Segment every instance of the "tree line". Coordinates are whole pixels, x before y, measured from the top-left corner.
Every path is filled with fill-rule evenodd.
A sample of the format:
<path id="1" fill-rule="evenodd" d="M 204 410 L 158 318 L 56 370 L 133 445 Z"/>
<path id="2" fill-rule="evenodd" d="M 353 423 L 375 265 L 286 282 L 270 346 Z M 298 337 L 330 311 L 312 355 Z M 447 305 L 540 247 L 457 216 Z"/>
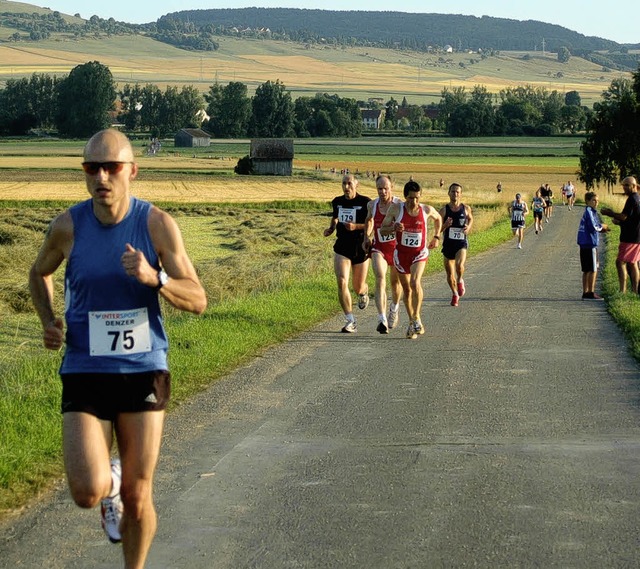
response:
<path id="1" fill-rule="evenodd" d="M 154 137 L 172 136 L 182 128 L 202 127 L 214 136 L 226 138 L 247 137 L 301 137 L 318 136 L 351 137 L 360 136 L 362 127 L 360 108 L 355 100 L 327 94 L 299 98 L 294 102 L 285 85 L 279 81 L 268 81 L 257 88 L 253 96 L 249 96 L 247 86 L 236 81 L 224 86 L 214 83 L 204 95 L 192 85 L 185 85 L 180 89 L 171 85 L 163 91 L 156 85 L 125 84 L 119 91 L 108 67 L 96 61 L 74 67 L 68 76 L 60 78 L 34 73 L 30 78 L 10 79 L 0 93 L 0 135 L 24 135 L 34 130 L 55 131 L 61 137 L 84 138 L 114 123 L 122 123 L 130 133 L 142 132 Z"/>
<path id="2" fill-rule="evenodd" d="M 244 83 L 213 84 L 203 96 L 194 86 L 168 87 L 163 91 L 155 85 L 126 85 L 118 91 L 109 68 L 95 61 L 74 67 L 67 77 L 59 78 L 35 73 L 29 78 L 8 81 L 6 87 L 0 90 L 0 134 L 25 134 L 33 129 L 56 130 L 60 136 L 85 138 L 119 120 L 130 133 L 141 132 L 157 137 L 172 135 L 182 128 L 202 126 L 216 137 L 356 137 L 362 134 L 361 102 L 325 93 L 293 100 L 284 83 L 268 81 L 259 86 L 251 98 Z M 633 80 L 615 79 L 591 111 L 581 105 L 579 93 L 574 90 L 565 94 L 529 86 L 507 88 L 494 95 L 481 86 L 475 86 L 468 94 L 464 88 L 443 89 L 435 122 L 424 116 L 425 107 L 408 104 L 405 98 L 400 105 L 392 98 L 385 104 L 386 128 L 398 129 L 399 115 L 424 129 L 442 127 L 453 136 L 481 136 L 500 134 L 550 135 L 559 130 L 573 132 L 586 128 L 586 136 L 581 148 L 579 178 L 590 188 L 604 184 L 610 187 L 626 176 L 639 174 L 640 168 L 640 69 L 633 74 Z"/>
<path id="3" fill-rule="evenodd" d="M 55 130 L 60 136 L 84 137 L 114 122 L 122 123 L 129 132 L 144 132 L 157 137 L 172 135 L 182 128 L 202 127 L 217 138 L 258 137 L 358 137 L 363 133 L 362 108 L 383 110 L 381 129 L 394 132 L 405 131 L 426 134 L 435 131 L 457 137 L 475 136 L 532 135 L 547 136 L 566 132 L 575 133 L 583 130 L 591 111 L 582 105 L 579 93 L 574 91 L 564 94 L 532 86 L 510 87 L 491 95 L 484 86 L 477 86 L 468 92 L 464 87 L 444 88 L 439 104 L 421 105 L 408 104 L 406 97 L 400 103 L 392 97 L 383 105 L 325 93 L 293 99 L 283 83 L 268 81 L 257 88 L 254 95 L 249 97 L 247 85 L 236 81 L 225 85 L 214 83 L 204 95 L 192 85 L 170 86 L 163 91 L 155 84 L 126 84 L 119 90 L 108 67 L 96 61 L 76 66 L 67 76 L 59 78 L 37 73 L 28 78 L 10 79 L 0 93 L 0 135 L 21 135 L 34 129 Z"/>

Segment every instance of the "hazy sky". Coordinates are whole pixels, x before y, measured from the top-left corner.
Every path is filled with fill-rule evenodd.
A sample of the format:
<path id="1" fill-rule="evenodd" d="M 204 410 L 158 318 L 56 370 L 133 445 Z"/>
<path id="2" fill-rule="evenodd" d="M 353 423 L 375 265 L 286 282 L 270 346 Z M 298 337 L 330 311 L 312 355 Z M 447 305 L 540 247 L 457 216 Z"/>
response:
<path id="1" fill-rule="evenodd" d="M 363 10 L 378 11 L 393 10 L 414 13 L 444 13 L 507 18 L 518 20 L 536 20 L 560 25 L 588 36 L 596 36 L 624 43 L 640 43 L 640 2 L 636 0 L 609 0 L 604 2 L 584 0 L 456 0 L 449 2 L 430 2 L 426 0 L 406 0 L 397 5 L 393 2 L 378 0 L 324 0 L 320 1 L 286 0 L 185 0 L 178 2 L 167 0 L 112 0 L 105 2 L 78 0 L 42 0 L 32 3 L 73 15 L 79 13 L 84 19 L 96 14 L 102 18 L 113 17 L 117 20 L 133 23 L 149 23 L 168 13 L 191 9 L 257 7 L 280 7 L 334 10 Z"/>

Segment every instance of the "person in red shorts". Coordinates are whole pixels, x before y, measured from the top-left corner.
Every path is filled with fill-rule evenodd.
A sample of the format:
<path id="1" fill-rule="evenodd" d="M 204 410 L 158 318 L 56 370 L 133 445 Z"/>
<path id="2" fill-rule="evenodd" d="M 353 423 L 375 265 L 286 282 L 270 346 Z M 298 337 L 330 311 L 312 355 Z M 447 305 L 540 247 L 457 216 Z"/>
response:
<path id="1" fill-rule="evenodd" d="M 406 183 L 403 191 L 405 199 L 404 203 L 392 204 L 388 210 L 382 225 L 381 232 L 384 236 L 395 233 L 397 242 L 394 254 L 394 264 L 399 276 L 404 295 L 404 302 L 409 318 L 409 324 L 406 337 L 414 340 L 420 334 L 424 334 L 424 328 L 421 321 L 420 310 L 423 298 L 423 292 L 421 278 L 424 271 L 430 250 L 438 246 L 442 225 L 442 218 L 436 209 L 428 205 L 421 205 L 420 200 L 422 193 L 420 185 L 413 180 Z M 427 231 L 427 223 L 431 219 L 434 226 L 434 236 L 428 242 Z"/>
<path id="2" fill-rule="evenodd" d="M 619 280 L 620 293 L 625 293 L 627 286 L 627 275 L 630 279 L 633 292 L 637 294 L 640 274 L 638 267 L 638 261 L 640 261 L 640 197 L 637 191 L 637 182 L 635 177 L 629 176 L 622 180 L 623 191 L 627 198 L 622 212 L 616 213 L 609 208 L 602 208 L 600 213 L 613 219 L 613 223 L 620 226 L 620 240 L 616 264 Z"/>
<path id="3" fill-rule="evenodd" d="M 397 325 L 398 320 L 399 304 L 402 292 L 402 288 L 393 261 L 393 256 L 396 246 L 395 234 L 383 235 L 379 232 L 389 207 L 395 203 L 401 203 L 401 200 L 393 195 L 393 183 L 389 175 L 383 174 L 377 177 L 376 182 L 378 197 L 368 203 L 368 213 L 365 222 L 365 237 L 363 247 L 370 255 L 376 282 L 375 293 L 375 302 L 378 312 L 378 325 L 376 329 L 380 334 L 386 334 Z M 388 266 L 390 270 L 391 301 L 388 319 L 386 314 L 387 308 L 386 275 Z"/>

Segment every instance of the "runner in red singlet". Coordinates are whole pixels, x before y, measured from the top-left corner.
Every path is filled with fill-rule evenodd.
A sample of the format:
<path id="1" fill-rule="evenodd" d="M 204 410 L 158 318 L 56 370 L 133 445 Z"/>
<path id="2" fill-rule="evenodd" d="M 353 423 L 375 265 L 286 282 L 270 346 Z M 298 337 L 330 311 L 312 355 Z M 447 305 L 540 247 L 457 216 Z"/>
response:
<path id="1" fill-rule="evenodd" d="M 420 334 L 424 334 L 424 328 L 421 321 L 420 310 L 423 298 L 421 279 L 430 250 L 438 246 L 442 225 L 442 218 L 436 209 L 428 205 L 423 205 L 419 203 L 422 191 L 420 185 L 414 181 L 409 181 L 404 187 L 405 203 L 392 204 L 387 211 L 381 230 L 382 235 L 395 233 L 397 241 L 394 257 L 394 263 L 403 289 L 405 306 L 409 317 L 409 324 L 406 336 L 410 339 L 414 339 Z M 427 223 L 430 218 L 433 222 L 434 228 L 434 236 L 428 242 L 427 231 Z"/>
<path id="2" fill-rule="evenodd" d="M 401 203 L 400 199 L 393 196 L 393 182 L 388 175 L 382 174 L 376 180 L 376 185 L 378 197 L 368 203 L 368 211 L 365 223 L 365 234 L 364 247 L 370 254 L 376 281 L 375 292 L 375 301 L 378 312 L 378 325 L 376 329 L 380 334 L 386 334 L 397 325 L 398 320 L 399 304 L 402 292 L 402 288 L 393 261 L 393 257 L 396 246 L 395 234 L 381 235 L 380 229 L 389 207 L 394 203 Z M 388 266 L 390 269 L 391 301 L 388 318 L 386 317 L 387 307 L 386 276 Z"/>

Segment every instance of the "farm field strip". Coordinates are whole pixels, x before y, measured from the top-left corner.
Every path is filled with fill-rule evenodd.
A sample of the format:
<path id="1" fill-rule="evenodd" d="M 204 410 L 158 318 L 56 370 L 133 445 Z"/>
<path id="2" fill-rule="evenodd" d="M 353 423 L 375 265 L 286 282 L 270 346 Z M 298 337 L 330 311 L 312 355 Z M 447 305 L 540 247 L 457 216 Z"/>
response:
<path id="1" fill-rule="evenodd" d="M 299 200 L 328 202 L 341 192 L 339 174 L 325 180 L 287 179 L 275 180 L 271 177 L 251 178 L 229 176 L 219 180 L 203 181 L 160 180 L 156 181 L 136 180 L 132 186 L 134 194 L 141 198 L 157 202 L 214 203 L 251 203 L 284 200 Z M 498 200 L 512 199 L 515 192 L 521 192 L 529 200 L 541 183 L 550 183 L 555 190 L 568 179 L 575 179 L 575 169 L 562 170 L 550 168 L 547 172 L 533 169 L 529 172 L 498 171 L 480 172 L 472 166 L 454 169 L 442 168 L 430 170 L 419 170 L 410 164 L 404 164 L 396 170 L 380 168 L 382 172 L 392 173 L 396 181 L 396 192 L 401 193 L 402 185 L 412 176 L 425 187 L 425 201 L 438 203 L 446 201 L 446 192 L 439 189 L 439 180 L 442 176 L 447 184 L 456 181 L 466 187 L 465 191 L 494 191 L 498 181 L 502 182 L 504 189 L 501 195 L 495 194 Z M 0 200 L 82 200 L 88 197 L 84 180 L 65 182 L 0 182 Z M 362 176 L 359 192 L 372 197 L 376 196 L 373 177 Z M 583 189 L 576 183 L 580 196 Z"/>
<path id="2" fill-rule="evenodd" d="M 141 36 L 118 36 L 78 40 L 59 35 L 49 40 L 30 44 L 0 46 L 0 81 L 12 78 L 29 77 L 32 73 L 65 74 L 77 65 L 96 59 L 109 67 L 120 87 L 127 83 L 152 83 L 160 86 L 190 84 L 205 92 L 215 82 L 223 84 L 233 81 L 243 81 L 251 90 L 267 81 L 281 80 L 294 96 L 318 92 L 331 92 L 364 100 L 370 97 L 408 96 L 412 103 L 436 102 L 444 88 L 463 87 L 469 91 L 479 84 L 495 94 L 506 87 L 526 84 L 564 93 L 571 90 L 579 91 L 585 105 L 596 101 L 612 79 L 630 74 L 617 73 L 604 77 L 600 66 L 575 58 L 570 65 L 560 64 L 554 55 L 530 54 L 526 64 L 519 53 L 501 54 L 471 63 L 469 54 L 452 54 L 447 63 L 430 54 L 368 48 L 333 49 L 307 48 L 300 44 L 219 37 L 220 49 L 215 52 L 186 52 Z"/>

